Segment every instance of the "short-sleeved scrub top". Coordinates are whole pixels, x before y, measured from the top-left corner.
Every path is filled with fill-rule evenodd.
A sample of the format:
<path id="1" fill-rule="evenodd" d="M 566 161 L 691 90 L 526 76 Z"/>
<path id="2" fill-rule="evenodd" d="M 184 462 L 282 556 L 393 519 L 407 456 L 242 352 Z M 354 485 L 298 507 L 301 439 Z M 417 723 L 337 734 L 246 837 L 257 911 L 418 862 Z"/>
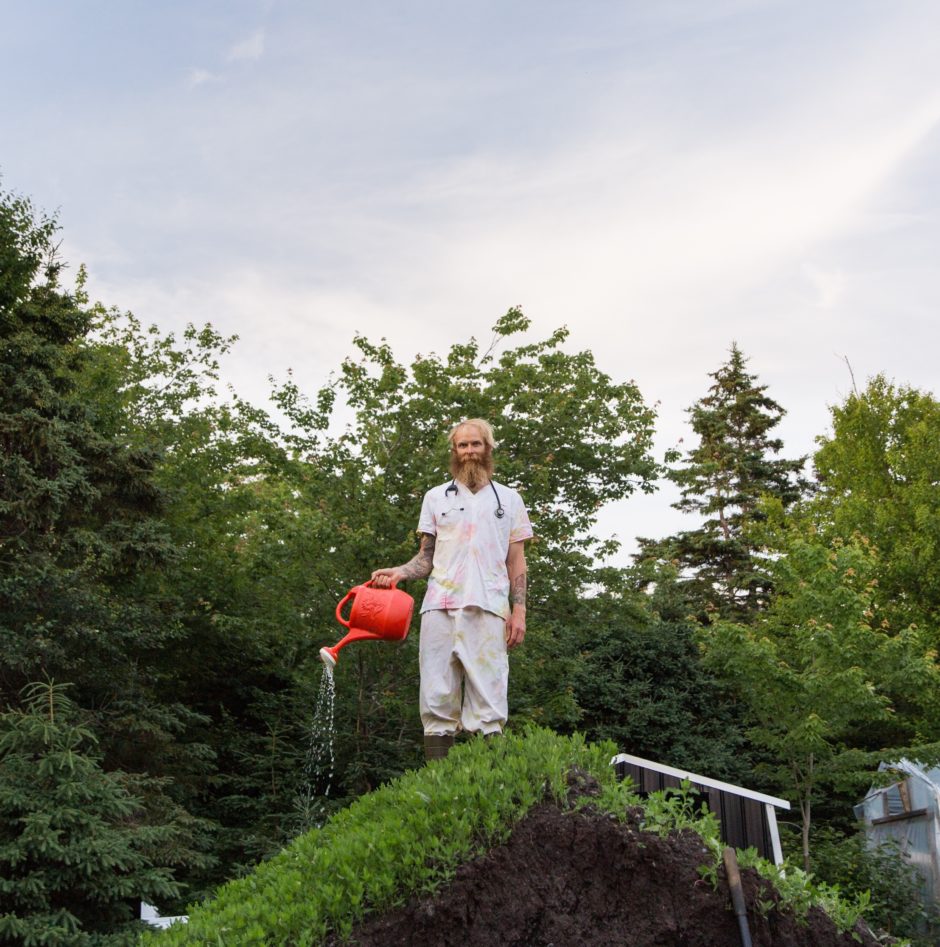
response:
<path id="1" fill-rule="evenodd" d="M 474 493 L 462 483 L 455 481 L 456 495 L 450 483 L 440 485 L 427 492 L 423 501 L 418 527 L 419 533 L 427 533 L 436 537 L 432 571 L 421 611 L 456 609 L 475 606 L 505 618 L 509 616 L 509 579 L 506 563 L 510 543 L 532 538 L 533 532 L 523 501 L 517 491 L 496 482 L 492 484 L 498 495 L 499 501 L 489 485 Z M 505 513 L 502 517 L 497 516 L 500 502 Z"/>

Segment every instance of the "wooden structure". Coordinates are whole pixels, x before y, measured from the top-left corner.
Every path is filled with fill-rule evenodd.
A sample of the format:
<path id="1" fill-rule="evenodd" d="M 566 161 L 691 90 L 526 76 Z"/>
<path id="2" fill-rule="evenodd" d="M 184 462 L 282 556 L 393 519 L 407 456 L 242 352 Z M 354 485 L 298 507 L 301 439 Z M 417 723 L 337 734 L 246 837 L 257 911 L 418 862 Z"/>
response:
<path id="1" fill-rule="evenodd" d="M 722 841 L 738 849 L 755 848 L 762 857 L 776 864 L 781 864 L 783 860 L 775 809 L 790 810 L 790 804 L 784 800 L 662 764 L 626 754 L 618 754 L 611 761 L 620 779 L 629 777 L 641 796 L 668 788 L 679 788 L 683 781 L 688 781 L 719 821 Z"/>

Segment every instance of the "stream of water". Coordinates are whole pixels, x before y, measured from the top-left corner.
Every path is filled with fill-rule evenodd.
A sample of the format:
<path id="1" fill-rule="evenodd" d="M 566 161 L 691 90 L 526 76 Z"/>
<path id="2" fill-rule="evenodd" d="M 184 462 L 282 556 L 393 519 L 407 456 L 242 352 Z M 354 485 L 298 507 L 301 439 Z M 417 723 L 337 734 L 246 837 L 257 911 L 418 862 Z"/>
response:
<path id="1" fill-rule="evenodd" d="M 326 819 L 326 804 L 331 788 L 335 765 L 334 748 L 334 719 L 335 685 L 332 667 L 324 662 L 317 700 L 310 728 L 300 787 L 295 803 L 299 834 L 312 828 L 322 826 Z"/>

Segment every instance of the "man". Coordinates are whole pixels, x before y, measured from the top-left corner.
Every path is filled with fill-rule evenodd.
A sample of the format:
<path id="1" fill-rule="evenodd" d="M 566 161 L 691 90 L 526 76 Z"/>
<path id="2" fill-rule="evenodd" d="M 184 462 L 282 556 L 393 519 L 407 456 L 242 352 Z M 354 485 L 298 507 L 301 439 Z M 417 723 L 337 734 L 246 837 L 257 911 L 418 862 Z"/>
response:
<path id="1" fill-rule="evenodd" d="M 527 581 L 524 542 L 534 535 L 520 494 L 492 480 L 494 439 L 490 424 L 476 418 L 459 423 L 450 433 L 452 481 L 430 490 L 424 497 L 418 527 L 421 538 L 419 553 L 405 565 L 375 570 L 372 576 L 376 587 L 388 587 L 399 581 L 431 577 L 421 610 L 420 661 L 420 710 L 425 736 L 425 752 L 428 759 L 445 757 L 459 729 L 486 734 L 501 733 L 508 715 L 508 651 L 524 641 Z"/>

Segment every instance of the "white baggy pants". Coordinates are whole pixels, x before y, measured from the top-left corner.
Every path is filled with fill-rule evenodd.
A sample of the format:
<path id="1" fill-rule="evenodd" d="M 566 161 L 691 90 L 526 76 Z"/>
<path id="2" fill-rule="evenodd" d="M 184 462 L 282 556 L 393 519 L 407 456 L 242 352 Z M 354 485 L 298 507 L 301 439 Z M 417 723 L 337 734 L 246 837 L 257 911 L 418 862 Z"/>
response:
<path id="1" fill-rule="evenodd" d="M 449 610 L 430 610 L 422 614 L 419 651 L 420 669 L 420 711 L 425 734 L 455 734 L 459 729 L 487 734 L 501 731 L 508 717 L 508 662 L 505 638 L 505 619 L 476 607 Z"/>

